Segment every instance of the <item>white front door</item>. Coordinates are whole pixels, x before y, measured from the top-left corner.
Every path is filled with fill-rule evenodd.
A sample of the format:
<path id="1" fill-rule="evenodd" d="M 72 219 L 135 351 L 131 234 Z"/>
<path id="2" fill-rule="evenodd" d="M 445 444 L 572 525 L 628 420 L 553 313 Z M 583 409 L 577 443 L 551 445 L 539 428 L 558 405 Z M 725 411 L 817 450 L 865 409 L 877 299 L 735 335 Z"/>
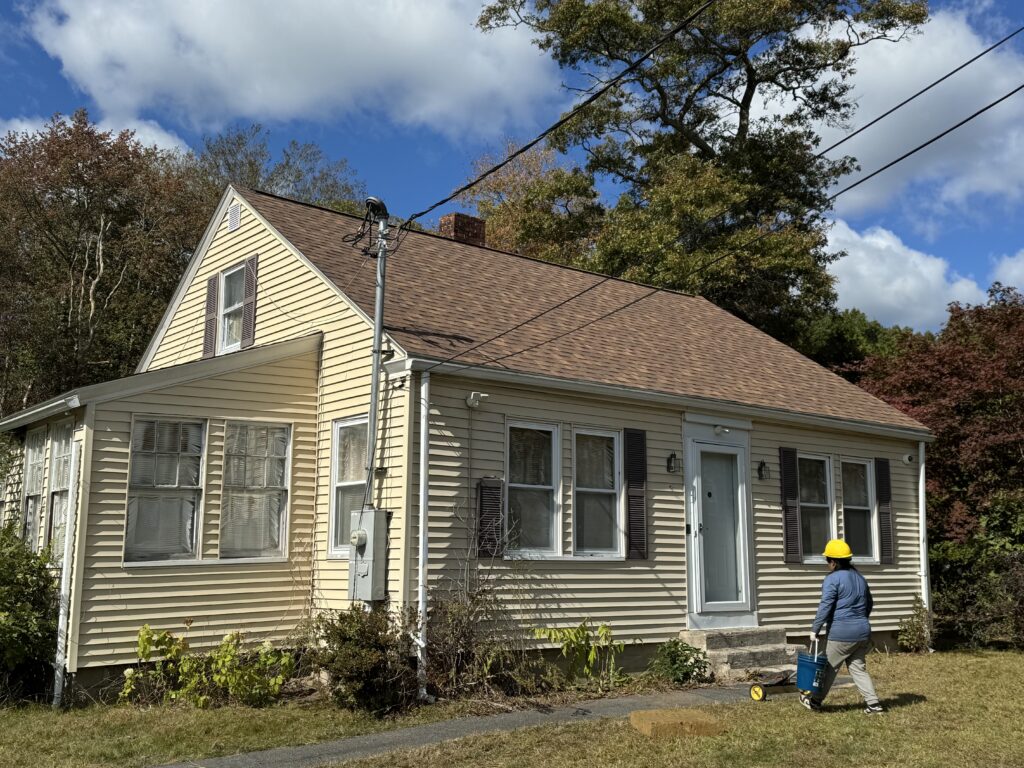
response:
<path id="1" fill-rule="evenodd" d="M 689 595 L 689 623 L 690 629 L 757 626 L 751 589 L 750 542 L 750 505 L 748 491 L 748 448 L 734 437 L 727 441 L 691 439 L 688 452 L 690 468 L 687 472 L 690 502 L 688 511 Z"/>

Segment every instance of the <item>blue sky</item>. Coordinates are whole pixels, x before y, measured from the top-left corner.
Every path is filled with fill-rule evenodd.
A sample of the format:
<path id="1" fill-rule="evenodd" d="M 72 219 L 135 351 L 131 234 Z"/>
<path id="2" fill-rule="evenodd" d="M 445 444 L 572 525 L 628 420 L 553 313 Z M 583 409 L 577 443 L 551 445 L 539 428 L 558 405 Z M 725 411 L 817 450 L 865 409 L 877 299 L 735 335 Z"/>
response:
<path id="1" fill-rule="evenodd" d="M 68 113 L 83 105 L 107 128 L 135 127 L 141 139 L 167 146 L 196 145 L 202 136 L 234 122 L 262 121 L 278 144 L 293 139 L 319 142 L 331 155 L 346 157 L 368 187 L 401 216 L 424 207 L 467 179 L 473 158 L 501 147 L 505 137 L 527 140 L 572 103 L 556 67 L 530 44 L 529 35 L 512 30 L 486 35 L 473 28 L 480 0 L 383 0 L 377 3 L 251 0 L 151 0 L 34 0 L 0 6 L 0 129 L 33 129 L 55 112 Z M 837 204 L 831 242 L 850 254 L 834 265 L 841 306 L 856 306 L 882 322 L 937 329 L 951 300 L 978 302 L 993 279 L 1024 287 L 1024 235 L 1020 222 L 1024 199 L 1024 91 L 965 128 L 843 198 Z M 859 109 L 851 124 L 855 128 L 1024 23 L 1024 11 L 1010 0 L 932 1 L 933 20 L 911 41 L 865 47 L 854 82 Z M 1024 34 L 845 146 L 868 172 L 1024 82 Z"/>

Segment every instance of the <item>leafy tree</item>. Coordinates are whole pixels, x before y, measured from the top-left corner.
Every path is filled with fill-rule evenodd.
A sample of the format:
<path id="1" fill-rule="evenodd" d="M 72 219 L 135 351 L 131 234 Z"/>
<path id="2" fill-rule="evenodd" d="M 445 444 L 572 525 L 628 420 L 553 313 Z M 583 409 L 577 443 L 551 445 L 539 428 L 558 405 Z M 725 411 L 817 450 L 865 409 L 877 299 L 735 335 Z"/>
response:
<path id="1" fill-rule="evenodd" d="M 219 135 L 204 137 L 202 150 L 195 158 L 201 171 L 219 194 L 229 182 L 291 198 L 361 214 L 366 187 L 357 178 L 345 159 L 330 160 L 319 145 L 312 143 L 302 143 L 292 140 L 281 151 L 280 158 L 275 161 L 269 146 L 270 133 L 260 123 L 242 127 L 236 126 Z"/>
<path id="2" fill-rule="evenodd" d="M 976 538 L 997 549 L 1024 551 L 1024 295 L 997 283 L 989 291 L 989 301 L 982 305 L 951 304 L 947 324 L 937 336 L 907 336 L 895 356 L 873 356 L 860 367 L 863 387 L 921 421 L 934 432 L 936 439 L 928 453 L 928 501 L 929 529 L 933 542 L 947 540 L 962 543 Z"/>
<path id="3" fill-rule="evenodd" d="M 592 265 L 601 271 L 701 294 L 783 340 L 811 352 L 815 322 L 834 307 L 835 294 L 826 265 L 841 254 L 828 251 L 825 217 L 833 184 L 856 166 L 851 157 L 819 158 L 817 124 L 844 124 L 853 113 L 849 82 L 856 50 L 879 40 L 898 41 L 926 19 L 928 6 L 922 0 L 785 0 L 720 0 L 617 87 L 552 137 L 555 150 L 582 152 L 587 161 L 579 172 L 620 185 L 625 192 L 609 211 L 595 241 Z M 496 0 L 484 8 L 478 23 L 485 31 L 504 26 L 525 26 L 535 34 L 536 44 L 574 77 L 599 87 L 611 72 L 619 71 L 700 5 L 699 0 Z"/>

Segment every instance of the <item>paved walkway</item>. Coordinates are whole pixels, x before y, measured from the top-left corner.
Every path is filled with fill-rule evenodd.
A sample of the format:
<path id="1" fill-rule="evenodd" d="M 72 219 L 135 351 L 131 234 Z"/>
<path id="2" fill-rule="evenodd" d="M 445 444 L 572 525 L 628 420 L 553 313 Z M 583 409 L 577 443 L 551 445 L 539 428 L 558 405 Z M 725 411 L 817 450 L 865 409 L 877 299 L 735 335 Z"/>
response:
<path id="1" fill-rule="evenodd" d="M 529 727 L 627 717 L 634 710 L 674 707 L 696 707 L 710 704 L 749 701 L 748 687 L 744 685 L 668 692 L 654 695 L 628 696 L 587 701 L 566 707 L 517 711 L 487 716 L 461 718 L 316 744 L 272 749 L 263 751 L 173 764 L 163 768 L 318 768 L 343 761 L 429 745 L 469 736 L 497 732 L 505 732 Z"/>

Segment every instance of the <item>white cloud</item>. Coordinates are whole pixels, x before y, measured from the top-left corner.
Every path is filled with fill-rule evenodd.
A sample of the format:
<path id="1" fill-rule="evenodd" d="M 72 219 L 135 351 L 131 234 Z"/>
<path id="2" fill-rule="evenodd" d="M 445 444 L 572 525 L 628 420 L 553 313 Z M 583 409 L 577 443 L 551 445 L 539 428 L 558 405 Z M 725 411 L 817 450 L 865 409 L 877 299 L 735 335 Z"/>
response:
<path id="1" fill-rule="evenodd" d="M 395 123 L 414 126 L 425 125 L 453 136 L 472 134 L 493 137 L 512 125 L 528 123 L 539 102 L 559 97 L 557 70 L 523 33 L 511 29 L 485 35 L 473 26 L 481 5 L 473 0 L 391 0 L 387 2 L 281 2 L 277 0 L 158 0 L 128 4 L 119 0 L 44 0 L 26 13 L 31 36 L 52 56 L 60 60 L 65 76 L 93 99 L 106 117 L 125 121 L 146 113 L 200 129 L 216 128 L 235 118 L 271 121 L 382 116 Z"/>
<path id="2" fill-rule="evenodd" d="M 0 118 L 0 136 L 6 136 L 9 132 L 22 133 L 33 133 L 43 126 L 47 121 L 40 117 L 26 117 L 25 116 L 12 118 Z"/>
<path id="3" fill-rule="evenodd" d="M 1024 249 L 1013 255 L 1007 255 L 1000 258 L 996 264 L 993 273 L 993 280 L 998 281 L 1007 286 L 1012 286 L 1024 292 Z"/>
<path id="4" fill-rule="evenodd" d="M 936 237 L 945 217 L 971 209 L 976 217 L 980 201 L 1007 203 L 1024 198 L 1024 163 L 1019 161 L 1024 149 L 1024 93 L 1019 93 L 926 149 L 838 199 L 836 210 L 843 217 L 889 208 L 897 198 L 923 235 Z M 836 156 L 844 152 L 857 157 L 865 173 L 873 171 L 1013 89 L 1024 80 L 1024 56 L 1013 48 L 1016 40 L 997 49 L 830 154 Z M 853 81 L 858 108 L 851 129 L 862 125 L 989 46 L 1007 32 L 980 34 L 971 17 L 959 11 L 939 10 L 920 34 L 898 44 L 876 43 L 862 49 Z M 844 135 L 846 131 L 825 129 L 823 148 Z M 859 177 L 844 179 L 843 186 Z"/>
<path id="5" fill-rule="evenodd" d="M 155 145 L 163 149 L 187 149 L 187 144 L 179 136 L 163 128 L 156 121 L 135 119 L 119 120 L 105 118 L 97 123 L 99 130 L 118 132 L 127 129 L 133 130 L 138 141 L 147 146 Z M 0 118 L 0 136 L 5 136 L 9 132 L 24 133 L 33 133 L 45 127 L 50 119 L 39 116 L 25 117 L 8 118 Z"/>
<path id="6" fill-rule="evenodd" d="M 984 303 L 987 294 L 973 279 L 956 274 L 945 259 L 910 248 L 892 231 L 875 226 L 859 234 L 843 220 L 836 220 L 828 241 L 833 249 L 846 251 L 848 255 L 831 265 L 830 272 L 836 277 L 839 307 L 860 309 L 869 317 L 887 325 L 897 324 L 921 330 L 937 330 L 945 319 L 947 305 L 952 302 Z"/>

